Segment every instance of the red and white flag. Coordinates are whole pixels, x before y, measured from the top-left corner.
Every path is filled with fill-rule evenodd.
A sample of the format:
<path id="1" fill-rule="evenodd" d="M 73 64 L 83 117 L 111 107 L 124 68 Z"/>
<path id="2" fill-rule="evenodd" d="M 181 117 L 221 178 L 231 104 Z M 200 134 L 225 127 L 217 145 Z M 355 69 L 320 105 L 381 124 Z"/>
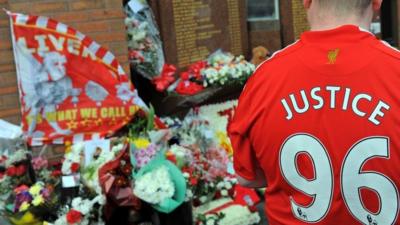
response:
<path id="1" fill-rule="evenodd" d="M 80 141 L 105 136 L 112 133 L 127 123 L 140 107 L 146 107 L 137 94 L 127 75 L 122 68 L 113 54 L 88 37 L 68 26 L 46 17 L 26 15 L 8 12 L 11 23 L 13 47 L 16 65 L 22 114 L 22 123 L 24 134 L 32 145 L 39 145 L 45 143 L 62 143 L 66 141 Z"/>

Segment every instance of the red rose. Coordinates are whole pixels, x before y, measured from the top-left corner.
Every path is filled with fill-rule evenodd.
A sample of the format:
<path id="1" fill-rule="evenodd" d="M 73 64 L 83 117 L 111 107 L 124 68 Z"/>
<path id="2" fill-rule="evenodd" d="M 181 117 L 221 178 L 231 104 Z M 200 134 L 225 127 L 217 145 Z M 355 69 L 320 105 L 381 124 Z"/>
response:
<path id="1" fill-rule="evenodd" d="M 17 170 L 15 166 L 11 166 L 7 168 L 6 173 L 7 176 L 15 176 L 16 172 L 16 170 Z"/>
<path id="2" fill-rule="evenodd" d="M 182 172 L 185 173 L 185 172 L 189 174 L 191 176 L 192 176 L 193 170 L 194 169 L 190 167 L 186 167 L 186 166 L 182 168 Z"/>
<path id="3" fill-rule="evenodd" d="M 193 187 L 194 186 L 198 184 L 198 180 L 196 178 L 192 177 L 191 179 L 190 177 L 190 183 Z"/>
<path id="4" fill-rule="evenodd" d="M 129 58 L 131 59 L 135 59 L 140 61 L 138 62 L 144 62 L 145 60 L 145 59 L 142 54 L 138 51 L 133 51 L 133 50 L 129 52 Z"/>
<path id="5" fill-rule="evenodd" d="M 25 174 L 26 170 L 26 166 L 25 165 L 21 165 L 17 167 L 16 168 L 15 175 L 17 176 L 21 176 Z"/>
<path id="6" fill-rule="evenodd" d="M 77 173 L 80 167 L 80 164 L 78 163 L 72 163 L 71 168 L 72 173 Z"/>
<path id="7" fill-rule="evenodd" d="M 18 194 L 19 193 L 26 192 L 24 191 L 29 191 L 29 187 L 25 185 L 22 185 L 18 186 L 18 187 L 14 189 L 14 192 Z"/>
<path id="8" fill-rule="evenodd" d="M 66 215 L 67 222 L 70 224 L 75 224 L 80 222 L 82 218 L 82 214 L 78 211 L 73 209 L 71 209 Z"/>
<path id="9" fill-rule="evenodd" d="M 61 174 L 61 170 L 54 170 L 53 172 L 52 170 L 51 176 L 56 177 L 57 177 L 61 176 L 62 172 Z"/>
<path id="10" fill-rule="evenodd" d="M 221 198 L 222 196 L 221 192 L 219 191 L 218 190 L 215 194 L 214 198 L 217 199 Z"/>

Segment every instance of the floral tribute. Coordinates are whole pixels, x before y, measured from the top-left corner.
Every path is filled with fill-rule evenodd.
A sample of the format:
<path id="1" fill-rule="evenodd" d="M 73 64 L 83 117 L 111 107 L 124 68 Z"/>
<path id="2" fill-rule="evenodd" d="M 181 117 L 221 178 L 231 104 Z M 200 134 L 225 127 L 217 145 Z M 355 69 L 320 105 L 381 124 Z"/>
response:
<path id="1" fill-rule="evenodd" d="M 181 72 L 176 81 L 173 77 L 176 69 L 173 65 L 166 65 L 159 76 L 153 78 L 153 83 L 155 84 L 158 91 L 163 91 L 167 90 L 170 92 L 175 92 L 181 95 L 196 95 L 208 87 L 220 87 L 232 85 L 243 85 L 255 70 L 255 65 L 252 64 L 245 60 L 243 56 L 236 57 L 229 53 L 219 50 L 209 56 L 208 59 L 196 62 L 189 66 L 185 71 Z"/>
<path id="2" fill-rule="evenodd" d="M 164 65 L 164 55 L 160 35 L 155 22 L 153 13 L 152 12 L 146 1 L 140 0 L 133 0 L 124 8 L 127 15 L 125 22 L 128 38 L 129 58 L 136 70 L 146 78 L 151 79 L 159 75 L 163 71 Z"/>
<path id="3" fill-rule="evenodd" d="M 118 137 L 113 137 L 109 140 L 110 147 L 90 153 L 87 142 L 68 144 L 62 161 L 53 162 L 46 158 L 46 147 L 42 150 L 38 156 L 32 157 L 30 151 L 20 150 L 10 155 L 1 156 L 0 165 L 2 176 L 0 185 L 7 189 L 1 189 L 3 202 L 0 206 L 0 211 L 4 211 L 12 224 L 21 224 L 35 222 L 44 222 L 55 225 L 79 225 L 104 224 L 110 221 L 119 208 L 129 209 L 134 217 L 133 224 L 151 220 L 141 212 L 150 207 L 155 212 L 170 213 L 183 204 L 192 204 L 194 211 L 194 223 L 198 225 L 257 224 L 260 219 L 255 207 L 259 200 L 258 194 L 252 190 L 241 188 L 232 172 L 232 148 L 226 134 L 226 127 L 234 112 L 238 101 L 229 101 L 224 103 L 209 105 L 194 109 L 182 120 L 174 118 L 156 118 L 153 109 L 138 112 L 129 124 L 120 132 Z M 26 176 L 32 170 L 35 176 Z"/>

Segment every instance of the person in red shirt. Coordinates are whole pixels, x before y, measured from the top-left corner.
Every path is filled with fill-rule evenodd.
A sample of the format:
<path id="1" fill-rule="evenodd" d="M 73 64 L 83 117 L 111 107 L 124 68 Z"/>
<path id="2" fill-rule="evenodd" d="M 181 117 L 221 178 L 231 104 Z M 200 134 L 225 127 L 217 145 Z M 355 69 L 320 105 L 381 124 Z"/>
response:
<path id="1" fill-rule="evenodd" d="M 400 152 L 400 53 L 368 32 L 375 11 L 380 9 L 382 0 L 304 0 L 312 31 L 305 32 L 296 43 L 277 53 L 271 58 L 259 66 L 247 83 L 241 95 L 237 109 L 228 129 L 234 151 L 234 168 L 241 184 L 253 188 L 266 187 L 265 198 L 266 214 L 271 225 L 323 224 L 357 224 L 378 225 L 399 224 Z"/>

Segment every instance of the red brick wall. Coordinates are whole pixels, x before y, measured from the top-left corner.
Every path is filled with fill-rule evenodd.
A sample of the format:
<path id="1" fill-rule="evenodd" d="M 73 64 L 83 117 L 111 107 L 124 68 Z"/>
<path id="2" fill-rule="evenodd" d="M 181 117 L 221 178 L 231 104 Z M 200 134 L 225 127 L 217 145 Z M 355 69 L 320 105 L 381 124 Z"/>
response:
<path id="1" fill-rule="evenodd" d="M 77 29 L 114 53 L 125 70 L 129 74 L 126 35 L 124 24 L 124 12 L 122 6 L 122 0 L 0 0 L 0 8 L 5 8 L 15 12 L 30 14 L 35 15 L 47 16 L 57 20 Z M 10 36 L 9 20 L 7 15 L 1 11 L 0 14 L 0 118 L 14 123 L 19 124 L 20 120 L 20 111 L 15 69 Z"/>

